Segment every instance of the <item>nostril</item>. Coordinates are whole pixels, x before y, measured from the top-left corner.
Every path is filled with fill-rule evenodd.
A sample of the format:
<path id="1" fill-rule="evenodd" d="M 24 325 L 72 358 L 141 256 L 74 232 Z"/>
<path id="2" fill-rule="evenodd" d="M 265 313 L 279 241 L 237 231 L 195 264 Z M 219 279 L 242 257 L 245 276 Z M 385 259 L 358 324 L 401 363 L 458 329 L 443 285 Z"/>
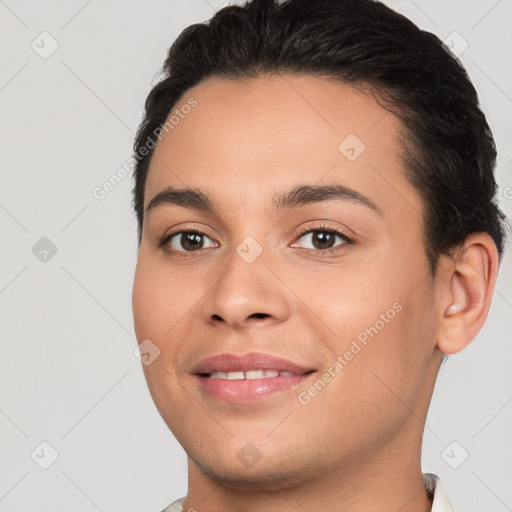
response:
<path id="1" fill-rule="evenodd" d="M 261 318 L 265 318 L 269 316 L 268 314 L 260 313 L 257 313 L 250 315 L 250 317 Z"/>

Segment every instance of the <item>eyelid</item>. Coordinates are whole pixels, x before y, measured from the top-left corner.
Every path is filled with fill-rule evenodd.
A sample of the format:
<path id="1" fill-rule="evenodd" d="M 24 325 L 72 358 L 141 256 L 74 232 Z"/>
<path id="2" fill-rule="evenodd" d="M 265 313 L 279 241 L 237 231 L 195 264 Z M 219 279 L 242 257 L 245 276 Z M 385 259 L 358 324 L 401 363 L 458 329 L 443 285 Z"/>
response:
<path id="1" fill-rule="evenodd" d="M 303 235 L 312 231 L 329 231 L 334 232 L 345 238 L 348 241 L 353 242 L 357 241 L 357 235 L 351 230 L 345 227 L 335 224 L 331 223 L 331 221 L 319 219 L 319 220 L 307 222 L 305 226 L 301 227 L 301 229 L 296 236 L 297 239 L 303 236 Z"/>

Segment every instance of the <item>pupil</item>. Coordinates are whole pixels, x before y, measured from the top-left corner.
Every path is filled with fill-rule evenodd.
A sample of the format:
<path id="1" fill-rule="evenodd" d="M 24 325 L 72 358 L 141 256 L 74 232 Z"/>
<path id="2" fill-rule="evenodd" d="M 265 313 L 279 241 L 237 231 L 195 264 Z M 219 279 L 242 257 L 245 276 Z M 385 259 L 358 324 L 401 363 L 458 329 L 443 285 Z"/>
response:
<path id="1" fill-rule="evenodd" d="M 202 247 L 202 239 L 200 234 L 194 233 L 189 233 L 182 234 L 182 246 L 187 250 L 194 250 Z"/>
<path id="2" fill-rule="evenodd" d="M 332 247 L 332 243 L 334 240 L 334 234 L 329 232 L 324 231 L 320 231 L 315 235 L 313 236 L 313 240 L 314 244 L 317 249 L 324 249 Z M 315 243 L 318 241 L 320 243 Z"/>

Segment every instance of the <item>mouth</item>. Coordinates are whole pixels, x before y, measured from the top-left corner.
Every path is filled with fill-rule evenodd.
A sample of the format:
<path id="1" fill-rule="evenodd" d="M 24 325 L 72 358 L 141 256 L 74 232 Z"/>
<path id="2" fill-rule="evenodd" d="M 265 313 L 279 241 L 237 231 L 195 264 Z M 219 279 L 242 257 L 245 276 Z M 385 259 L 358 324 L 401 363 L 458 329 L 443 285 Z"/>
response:
<path id="1" fill-rule="evenodd" d="M 209 358 L 199 363 L 192 372 L 196 377 L 203 392 L 210 398 L 226 402 L 243 404 L 258 401 L 270 396 L 295 389 L 314 373 L 316 369 L 301 365 L 279 357 L 260 353 L 252 353 L 244 355 L 223 354 Z"/>
<path id="2" fill-rule="evenodd" d="M 279 377 L 294 377 L 300 375 L 295 373 L 283 370 L 276 370 L 267 369 L 263 370 L 234 371 L 229 372 L 215 371 L 209 374 L 201 374 L 204 376 L 211 378 L 217 378 L 231 380 L 251 380 L 272 378 Z"/>

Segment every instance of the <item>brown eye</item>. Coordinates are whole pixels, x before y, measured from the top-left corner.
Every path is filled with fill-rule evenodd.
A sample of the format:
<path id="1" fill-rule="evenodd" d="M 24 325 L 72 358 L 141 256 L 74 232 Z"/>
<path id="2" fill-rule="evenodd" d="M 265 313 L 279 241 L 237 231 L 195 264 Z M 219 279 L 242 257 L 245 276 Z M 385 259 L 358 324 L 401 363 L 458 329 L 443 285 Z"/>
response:
<path id="1" fill-rule="evenodd" d="M 317 231 L 312 234 L 311 240 L 316 249 L 320 249 L 319 250 L 332 248 L 335 241 L 336 236 L 334 233 L 325 231 Z"/>
<path id="2" fill-rule="evenodd" d="M 205 234 L 198 231 L 182 231 L 173 234 L 166 238 L 163 245 L 169 245 L 171 250 L 175 252 L 193 252 L 208 247 L 215 247 L 214 243 Z M 205 241 L 207 243 L 207 239 L 214 245 L 205 245 Z"/>
<path id="3" fill-rule="evenodd" d="M 301 235 L 300 240 L 304 239 L 313 247 L 304 247 L 303 243 L 302 241 L 300 247 L 320 251 L 327 251 L 346 244 L 351 243 L 350 239 L 342 233 L 338 231 L 330 229 L 314 229 L 307 231 Z M 341 243 L 336 244 L 336 239 L 340 240 Z"/>

